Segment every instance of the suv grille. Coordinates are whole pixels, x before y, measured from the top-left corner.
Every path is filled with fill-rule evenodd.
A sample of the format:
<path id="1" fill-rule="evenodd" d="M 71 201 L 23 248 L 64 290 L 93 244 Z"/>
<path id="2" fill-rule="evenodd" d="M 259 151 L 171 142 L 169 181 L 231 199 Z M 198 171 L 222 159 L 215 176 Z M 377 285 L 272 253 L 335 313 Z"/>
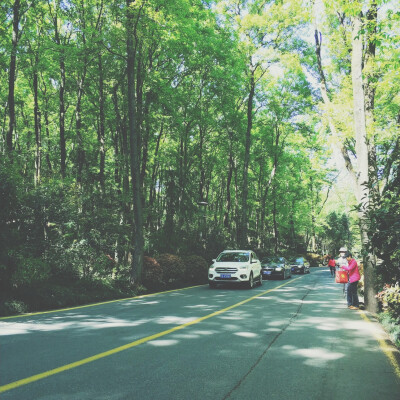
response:
<path id="1" fill-rule="evenodd" d="M 239 270 L 237 268 L 233 267 L 217 267 L 216 270 L 217 273 L 235 273 Z"/>

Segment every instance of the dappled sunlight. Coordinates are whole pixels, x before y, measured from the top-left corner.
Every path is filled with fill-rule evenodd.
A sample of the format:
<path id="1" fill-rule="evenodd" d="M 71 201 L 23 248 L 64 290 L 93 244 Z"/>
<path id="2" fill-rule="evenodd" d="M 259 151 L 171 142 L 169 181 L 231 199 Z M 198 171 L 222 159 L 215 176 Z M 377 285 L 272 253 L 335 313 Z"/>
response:
<path id="1" fill-rule="evenodd" d="M 193 333 L 201 336 L 212 335 L 216 334 L 217 333 L 219 332 L 216 330 L 194 330 Z"/>
<path id="2" fill-rule="evenodd" d="M 235 310 L 230 310 L 229 313 L 223 314 L 218 316 L 219 319 L 228 320 L 238 320 L 249 317 L 248 316 L 248 312 L 247 311 Z"/>
<path id="3" fill-rule="evenodd" d="M 175 345 L 179 343 L 179 341 L 177 340 L 170 339 L 168 340 L 159 340 L 149 341 L 148 344 L 154 346 L 159 347 L 163 347 Z"/>
<path id="4" fill-rule="evenodd" d="M 325 331 L 338 331 L 352 329 L 357 330 L 362 329 L 363 324 L 358 321 L 350 321 L 345 318 L 342 318 L 339 316 L 335 318 L 324 316 L 319 317 L 303 317 L 295 322 L 289 329 L 294 330 L 308 328 Z"/>
<path id="5" fill-rule="evenodd" d="M 184 308 L 193 309 L 199 309 L 203 311 L 210 311 L 219 307 L 216 305 L 199 304 L 197 305 L 188 305 L 184 306 Z"/>
<path id="6" fill-rule="evenodd" d="M 224 315 L 217 317 L 222 320 L 233 320 L 235 321 L 242 318 L 243 317 L 234 316 L 236 315 Z"/>
<path id="7" fill-rule="evenodd" d="M 289 322 L 288 321 L 287 319 L 283 319 L 279 320 L 275 320 L 271 322 L 268 323 L 269 326 L 280 326 L 285 325 Z"/>
<path id="8" fill-rule="evenodd" d="M 187 293 L 185 291 L 181 291 L 177 290 L 179 291 L 173 291 L 169 293 L 165 293 L 169 296 L 174 297 L 178 297 L 187 296 Z"/>
<path id="9" fill-rule="evenodd" d="M 177 339 L 199 339 L 200 335 L 199 335 L 192 333 L 181 333 L 177 334 L 174 334 L 173 337 Z"/>
<path id="10" fill-rule="evenodd" d="M 277 298 L 277 296 L 260 296 L 255 299 L 256 300 L 276 300 Z"/>
<path id="11" fill-rule="evenodd" d="M 283 330 L 279 328 L 268 328 L 264 330 L 264 331 L 268 333 L 272 332 L 270 333 L 276 332 L 280 332 Z"/>
<path id="12" fill-rule="evenodd" d="M 248 338 L 258 338 L 259 336 L 258 334 L 251 332 L 234 332 L 233 334 L 237 336 Z"/>
<path id="13" fill-rule="evenodd" d="M 280 348 L 288 354 L 292 356 L 305 358 L 304 364 L 315 367 L 324 367 L 328 362 L 337 360 L 342 358 L 346 356 L 345 353 L 329 351 L 328 349 L 320 347 L 308 348 L 297 348 L 293 346 L 287 345 Z"/>
<path id="14" fill-rule="evenodd" d="M 99 317 L 97 318 L 81 317 L 81 321 L 66 321 L 63 317 L 63 321 L 55 322 L 56 318 L 47 320 L 42 322 L 34 322 L 36 321 L 12 323 L 13 324 L 0 323 L 0 336 L 15 335 L 25 334 L 33 332 L 54 332 L 77 328 L 82 329 L 86 328 L 95 329 L 100 329 L 122 327 L 136 327 L 147 323 L 151 321 L 150 319 L 143 319 L 130 321 L 128 320 L 110 317 L 104 318 Z"/>
<path id="15" fill-rule="evenodd" d="M 223 324 L 223 330 L 226 331 L 231 331 L 231 332 L 233 331 L 240 330 L 242 327 L 238 325 L 229 324 L 225 324 L 224 326 Z"/>
<path id="16" fill-rule="evenodd" d="M 164 324 L 171 324 L 182 325 L 193 321 L 197 319 L 197 317 L 188 317 L 168 316 L 163 316 L 153 321 L 155 322 L 155 323 L 163 325 Z"/>
<path id="17" fill-rule="evenodd" d="M 162 302 L 158 300 L 150 300 L 144 299 L 138 298 L 140 299 L 134 299 L 127 301 L 122 301 L 117 305 L 125 308 L 128 307 L 140 305 L 152 305 L 161 304 Z"/>

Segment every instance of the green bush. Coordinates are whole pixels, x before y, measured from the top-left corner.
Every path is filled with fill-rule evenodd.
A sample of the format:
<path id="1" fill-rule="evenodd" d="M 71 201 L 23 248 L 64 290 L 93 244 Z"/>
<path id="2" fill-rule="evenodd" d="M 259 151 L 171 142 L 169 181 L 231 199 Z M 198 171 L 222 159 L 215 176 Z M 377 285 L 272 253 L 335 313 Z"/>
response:
<path id="1" fill-rule="evenodd" d="M 161 267 L 162 271 L 163 280 L 165 283 L 167 288 L 175 288 L 182 287 L 185 281 L 186 271 L 185 264 L 179 256 L 171 254 L 165 253 L 166 254 L 161 254 L 156 257 L 157 261 Z"/>
<path id="2" fill-rule="evenodd" d="M 16 262 L 17 264 L 16 269 L 12 277 L 12 281 L 14 285 L 25 285 L 29 284 L 33 282 L 45 281 L 49 279 L 51 274 L 51 268 L 42 258 L 38 258 L 21 255 L 16 256 Z"/>
<path id="3" fill-rule="evenodd" d="M 123 290 L 115 285 L 113 281 L 103 280 L 81 279 L 75 282 L 65 285 L 52 281 L 38 281 L 16 287 L 0 304 L 0 315 L 12 315 L 29 312 L 50 310 L 76 306 L 127 297 L 132 297 L 143 292 L 141 288 L 131 288 Z"/>
<path id="4" fill-rule="evenodd" d="M 181 258 L 185 265 L 186 273 L 185 282 L 189 284 L 198 284 L 207 283 L 207 279 L 208 265 L 205 259 L 202 257 L 194 255 L 184 256 Z"/>
<path id="5" fill-rule="evenodd" d="M 323 264 L 324 260 L 324 257 L 317 253 L 307 252 L 307 253 L 305 256 L 306 260 L 309 262 L 311 267 L 319 267 L 320 264 Z"/>
<path id="6" fill-rule="evenodd" d="M 0 316 L 7 316 L 20 314 L 28 312 L 28 307 L 23 301 L 13 300 L 8 300 L 10 301 L 0 302 Z"/>
<path id="7" fill-rule="evenodd" d="M 143 284 L 148 290 L 153 292 L 165 289 L 166 285 L 164 279 L 163 272 L 162 268 L 156 259 L 146 256 L 145 255 L 143 266 L 143 273 L 142 280 Z"/>
<path id="8" fill-rule="evenodd" d="M 378 319 L 394 344 L 399 348 L 400 348 L 400 321 L 395 319 L 387 312 L 383 312 L 378 315 Z"/>

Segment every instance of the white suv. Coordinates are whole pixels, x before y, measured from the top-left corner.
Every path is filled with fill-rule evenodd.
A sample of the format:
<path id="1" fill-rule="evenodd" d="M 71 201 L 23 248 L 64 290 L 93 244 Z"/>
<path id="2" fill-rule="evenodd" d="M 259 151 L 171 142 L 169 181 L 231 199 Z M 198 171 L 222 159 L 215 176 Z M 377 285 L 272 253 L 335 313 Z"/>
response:
<path id="1" fill-rule="evenodd" d="M 250 250 L 225 250 L 214 260 L 208 271 L 208 280 L 210 288 L 214 287 L 219 283 L 246 283 L 249 288 L 253 288 L 256 281 L 260 285 L 262 285 L 262 270 L 260 261 L 254 252 Z"/>

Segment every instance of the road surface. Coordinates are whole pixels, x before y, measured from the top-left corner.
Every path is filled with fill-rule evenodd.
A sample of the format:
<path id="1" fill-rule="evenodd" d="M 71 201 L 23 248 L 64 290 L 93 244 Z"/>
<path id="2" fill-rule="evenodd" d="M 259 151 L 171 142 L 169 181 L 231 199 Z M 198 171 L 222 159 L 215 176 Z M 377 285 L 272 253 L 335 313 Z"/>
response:
<path id="1" fill-rule="evenodd" d="M 366 312 L 348 310 L 339 284 L 335 284 L 326 268 L 315 268 L 307 275 L 294 276 L 286 281 L 264 281 L 263 286 L 252 289 L 224 287 L 210 289 L 207 285 L 67 310 L 0 319 L 0 400 L 73 400 L 155 399 L 160 400 L 286 399 L 391 400 L 400 398 L 400 370 L 397 352 L 389 344 L 379 324 Z"/>

